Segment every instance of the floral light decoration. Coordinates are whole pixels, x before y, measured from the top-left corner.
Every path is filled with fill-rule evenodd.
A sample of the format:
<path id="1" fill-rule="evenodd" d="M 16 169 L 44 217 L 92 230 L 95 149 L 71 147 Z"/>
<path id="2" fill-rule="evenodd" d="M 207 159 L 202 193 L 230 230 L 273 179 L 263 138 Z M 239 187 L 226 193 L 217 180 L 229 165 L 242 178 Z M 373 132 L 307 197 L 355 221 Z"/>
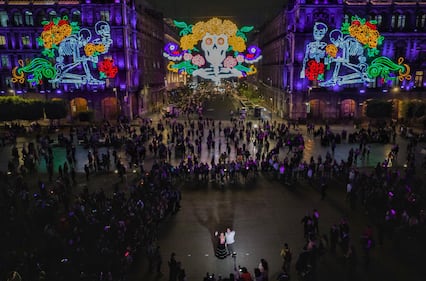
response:
<path id="1" fill-rule="evenodd" d="M 333 44 L 328 44 L 326 47 L 326 52 L 330 57 L 335 58 L 337 57 L 338 48 Z"/>
<path id="2" fill-rule="evenodd" d="M 51 21 L 42 21 L 43 30 L 37 40 L 39 46 L 43 47 L 42 54 L 45 58 L 35 58 L 25 65 L 22 59 L 18 61 L 19 66 L 12 68 L 12 82 L 23 84 L 26 80 L 33 85 L 41 85 L 45 77 L 51 83 L 72 83 L 79 87 L 84 84 L 91 85 L 102 85 L 106 82 L 100 79 L 113 78 L 118 71 L 117 67 L 113 65 L 113 61 L 109 59 L 104 59 L 98 68 L 99 57 L 107 53 L 113 41 L 111 38 L 110 27 L 107 22 L 100 21 L 95 24 L 94 30 L 98 37 L 93 39 L 92 32 L 87 28 L 80 28 L 77 22 L 70 21 L 67 16 L 53 18 Z M 93 74 L 94 70 L 99 69 L 98 79 Z"/>
<path id="3" fill-rule="evenodd" d="M 334 29 L 328 33 L 330 43 L 326 43 L 328 28 L 326 24 L 321 22 L 316 22 L 314 28 L 313 36 L 314 40 L 306 45 L 305 55 L 300 78 L 307 78 L 312 81 L 319 81 L 318 85 L 322 87 L 330 87 L 361 83 L 369 83 L 374 81 L 377 77 L 381 78 L 383 83 L 397 79 L 401 81 L 411 79 L 409 64 L 404 63 L 404 58 L 399 58 L 397 63 L 386 57 L 380 56 L 378 47 L 382 45 L 384 38 L 377 29 L 377 22 L 373 20 L 368 21 L 357 16 L 353 16 L 350 21 L 343 23 L 340 29 Z"/>
<path id="4" fill-rule="evenodd" d="M 59 45 L 64 39 L 68 37 L 72 34 L 76 34 L 80 29 L 77 22 L 70 22 L 67 16 L 63 16 L 62 18 L 58 17 L 54 18 L 50 21 L 44 21 L 41 23 L 43 26 L 43 30 L 41 34 L 37 39 L 38 45 L 44 47 L 42 54 L 51 58 L 55 56 L 54 50 L 57 50 Z"/>
<path id="5" fill-rule="evenodd" d="M 384 38 L 377 29 L 377 21 L 373 20 L 367 21 L 364 19 L 357 16 L 353 16 L 350 23 L 346 22 L 342 24 L 341 31 L 342 29 L 343 34 L 348 34 L 359 41 L 363 46 L 367 49 L 369 57 L 373 57 L 379 54 L 377 47 L 383 43 Z"/>
<path id="6" fill-rule="evenodd" d="M 222 20 L 218 18 L 213 18 L 205 22 L 201 21 L 193 25 L 182 22 L 174 21 L 175 26 L 180 29 L 180 45 L 172 42 L 165 45 L 163 55 L 169 60 L 168 69 L 174 72 L 190 74 L 218 82 L 223 78 L 234 77 L 240 77 L 256 73 L 256 69 L 253 64 L 261 59 L 261 52 L 259 48 L 255 46 L 251 46 L 246 50 L 247 33 L 254 28 L 250 26 L 244 26 L 239 29 L 234 23 L 228 20 Z"/>
<path id="7" fill-rule="evenodd" d="M 314 60 L 310 60 L 305 71 L 306 76 L 310 81 L 318 80 L 320 81 L 324 79 L 324 63 L 320 62 L 319 63 Z"/>
<path id="8" fill-rule="evenodd" d="M 118 73 L 118 69 L 117 66 L 114 65 L 114 60 L 110 58 L 105 58 L 104 60 L 98 63 L 98 69 L 100 72 L 100 77 L 103 78 L 115 78 L 116 74 Z"/>

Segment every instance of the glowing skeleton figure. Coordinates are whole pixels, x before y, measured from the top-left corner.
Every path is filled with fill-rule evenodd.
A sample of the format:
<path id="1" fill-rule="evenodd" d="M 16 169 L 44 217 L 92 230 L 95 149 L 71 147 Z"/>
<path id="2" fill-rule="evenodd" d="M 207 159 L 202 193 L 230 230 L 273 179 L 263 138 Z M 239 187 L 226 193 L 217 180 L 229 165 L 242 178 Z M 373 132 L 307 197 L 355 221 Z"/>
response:
<path id="1" fill-rule="evenodd" d="M 226 53 L 229 47 L 228 39 L 227 35 L 223 34 L 217 35 L 213 35 L 206 33 L 202 40 L 201 46 L 204 51 L 205 56 L 206 60 L 210 63 L 210 67 L 196 70 L 193 73 L 194 76 L 199 76 L 206 79 L 210 79 L 216 82 L 216 83 L 220 83 L 221 78 L 237 77 L 242 76 L 242 72 L 236 69 L 232 68 L 223 67 L 223 62 L 226 56 Z"/>
<path id="2" fill-rule="evenodd" d="M 57 71 L 57 75 L 55 79 L 50 80 L 50 82 L 67 83 L 74 83 L 77 87 L 82 84 L 97 85 L 103 84 L 106 82 L 94 78 L 88 64 L 89 62 L 96 63 L 98 62 L 98 55 L 101 54 L 107 53 L 112 42 L 110 34 L 110 27 L 108 23 L 104 22 L 98 22 L 95 26 L 95 32 L 102 38 L 98 38 L 92 41 L 93 44 L 100 44 L 104 45 L 104 50 L 97 55 L 89 56 L 84 55 L 84 48 L 90 41 L 92 36 L 91 31 L 85 28 L 80 30 L 78 34 L 72 35 L 68 37 L 60 43 L 59 47 L 56 67 Z M 85 75 L 70 72 L 79 65 L 81 65 Z M 72 62 L 68 63 L 65 63 L 65 57 L 72 56 Z"/>
<path id="3" fill-rule="evenodd" d="M 333 73 L 330 79 L 324 82 L 319 83 L 320 86 L 332 86 L 367 82 L 371 82 L 371 79 L 367 75 L 366 71 L 368 66 L 366 62 L 366 58 L 364 55 L 364 49 L 360 42 L 359 42 L 354 38 L 348 35 L 344 36 L 340 30 L 336 29 L 329 33 L 330 40 L 336 47 L 340 49 L 339 55 L 335 58 L 329 57 L 331 58 L 326 59 L 326 64 L 335 63 Z M 343 66 L 344 75 L 339 75 L 342 67 Z"/>
<path id="4" fill-rule="evenodd" d="M 327 25 L 321 22 L 316 22 L 313 29 L 313 36 L 315 41 L 308 43 L 305 50 L 305 56 L 304 56 L 302 69 L 300 74 L 300 78 L 305 78 L 305 72 L 307 63 L 310 59 L 314 59 L 318 63 L 324 58 L 326 53 L 325 50 L 327 43 L 323 42 L 322 40 L 327 32 L 328 30 Z"/>

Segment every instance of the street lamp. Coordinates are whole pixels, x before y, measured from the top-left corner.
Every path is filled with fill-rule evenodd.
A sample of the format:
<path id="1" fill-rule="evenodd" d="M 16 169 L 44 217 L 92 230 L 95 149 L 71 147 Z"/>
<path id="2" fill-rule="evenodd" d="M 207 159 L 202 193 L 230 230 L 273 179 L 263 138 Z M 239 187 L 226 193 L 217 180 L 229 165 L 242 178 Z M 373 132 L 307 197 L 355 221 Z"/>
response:
<path id="1" fill-rule="evenodd" d="M 115 86 L 113 89 L 114 95 L 116 99 L 116 111 L 117 117 L 119 116 L 120 108 L 118 93 L 117 94 L 117 89 Z"/>

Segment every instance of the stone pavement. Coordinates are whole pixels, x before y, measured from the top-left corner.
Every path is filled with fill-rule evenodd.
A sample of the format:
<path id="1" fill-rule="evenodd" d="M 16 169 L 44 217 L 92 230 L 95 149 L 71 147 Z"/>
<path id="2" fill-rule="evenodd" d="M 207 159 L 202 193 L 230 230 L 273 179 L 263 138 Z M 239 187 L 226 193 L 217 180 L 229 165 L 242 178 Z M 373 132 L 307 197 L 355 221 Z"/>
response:
<path id="1" fill-rule="evenodd" d="M 284 242 L 288 242 L 294 253 L 292 269 L 293 280 L 296 280 L 294 263 L 304 243 L 303 234 L 303 227 L 300 221 L 307 211 L 311 211 L 315 208 L 321 212 L 320 233 L 327 233 L 330 226 L 338 222 L 342 216 L 348 217 L 354 243 L 361 257 L 359 237 L 369 220 L 368 216 L 360 209 L 352 211 L 345 200 L 345 184 L 337 178 L 330 187 L 326 200 L 321 201 L 318 191 L 304 182 L 290 187 L 283 185 L 269 176 L 260 175 L 255 181 L 242 185 L 226 185 L 223 190 L 215 183 L 201 185 L 196 183 L 185 183 L 182 188 L 182 209 L 175 215 L 171 217 L 161 226 L 159 242 L 163 259 L 162 270 L 164 276 L 155 276 L 147 272 L 147 261 L 143 258 L 137 261 L 129 280 L 168 280 L 167 261 L 171 252 L 177 252 L 177 258 L 185 269 L 189 280 L 201 280 L 207 272 L 225 276 L 232 272 L 234 261 L 231 257 L 224 260 L 215 259 L 214 252 L 213 234 L 215 230 L 224 230 L 227 226 L 236 229 L 236 265 L 246 266 L 252 273 L 262 257 L 270 263 L 270 280 L 275 280 L 281 265 L 280 250 Z M 341 251 L 336 258 L 329 253 L 320 262 L 317 280 L 408 280 L 412 281 L 423 280 L 425 269 L 414 264 L 410 265 L 408 257 L 399 257 L 388 240 L 383 247 L 375 247 L 372 253 L 371 267 L 366 271 L 360 263 L 352 275 L 344 266 Z M 126 183 L 121 184 L 115 174 L 100 174 L 93 177 L 87 183 L 80 172 L 78 180 L 79 184 L 76 191 L 87 185 L 91 192 L 102 186 L 112 190 L 111 186 L 117 184 L 126 189 Z M 307 135 L 305 127 L 301 126 L 298 131 L 304 134 L 306 147 L 304 157 L 307 161 L 312 156 L 324 155 L 330 148 L 321 146 L 318 138 Z M 372 151 L 369 161 L 359 162 L 359 167 L 363 169 L 374 167 L 378 161 L 383 161 L 391 148 L 391 144 L 372 144 Z M 346 159 L 348 150 L 357 144 L 344 143 L 336 147 L 335 156 L 337 160 Z M 77 170 L 82 173 L 82 167 L 86 161 L 87 150 L 82 147 L 77 147 Z M 402 170 L 405 157 L 406 140 L 398 136 L 397 141 L 401 147 L 397 165 Z M 0 170 L 5 170 L 11 147 L 0 148 Z M 212 153 L 203 148 L 200 161 L 210 162 L 213 153 L 217 159 L 221 152 L 217 149 Z M 54 151 L 59 166 L 65 160 L 64 149 L 58 146 Z M 350 132 L 353 127 L 335 125 L 331 127 L 334 132 L 341 132 L 342 128 Z M 137 177 L 130 169 L 127 177 L 128 183 Z M 18 140 L 18 147 L 31 140 L 23 138 Z M 151 157 L 145 161 L 147 169 L 155 159 Z M 173 159 L 171 164 L 177 164 L 181 159 Z M 41 172 L 40 177 L 46 177 Z"/>

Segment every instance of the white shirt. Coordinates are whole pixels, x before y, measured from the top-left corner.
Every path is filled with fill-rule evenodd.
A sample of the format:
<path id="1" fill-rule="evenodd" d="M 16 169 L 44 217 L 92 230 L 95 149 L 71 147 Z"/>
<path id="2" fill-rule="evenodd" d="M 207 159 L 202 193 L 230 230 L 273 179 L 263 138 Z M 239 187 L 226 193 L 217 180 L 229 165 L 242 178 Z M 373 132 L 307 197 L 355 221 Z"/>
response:
<path id="1" fill-rule="evenodd" d="M 347 186 L 346 190 L 347 188 L 347 193 L 350 193 L 352 190 L 352 185 L 353 184 L 349 183 L 348 182 Z"/>
<path id="2" fill-rule="evenodd" d="M 227 245 L 228 244 L 233 244 L 235 241 L 235 231 L 233 230 L 229 231 L 231 232 L 226 231 L 228 232 L 225 232 L 225 237 Z"/>

